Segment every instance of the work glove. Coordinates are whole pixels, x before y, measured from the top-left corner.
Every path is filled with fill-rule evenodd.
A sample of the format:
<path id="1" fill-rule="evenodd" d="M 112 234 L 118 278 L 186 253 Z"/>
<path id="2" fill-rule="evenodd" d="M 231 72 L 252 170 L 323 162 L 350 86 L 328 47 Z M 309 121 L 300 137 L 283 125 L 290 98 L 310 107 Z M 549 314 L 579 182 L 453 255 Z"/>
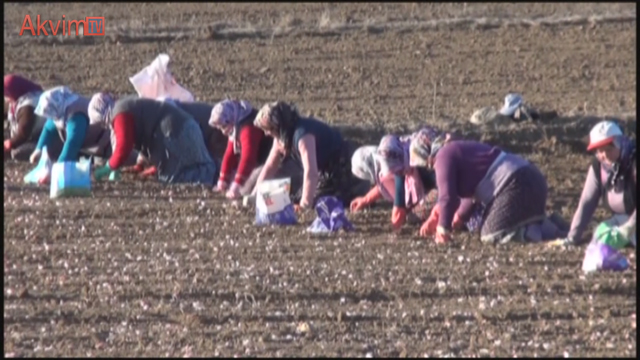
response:
<path id="1" fill-rule="evenodd" d="M 104 177 L 112 175 L 111 174 L 112 170 L 107 162 L 103 167 L 97 168 L 94 172 L 94 178 L 99 181 L 100 179 L 101 181 Z"/>
<path id="2" fill-rule="evenodd" d="M 38 180 L 38 184 L 41 185 L 45 185 L 50 183 L 50 173 L 47 174 L 39 179 Z"/>
<path id="3" fill-rule="evenodd" d="M 140 176 L 147 178 L 154 176 L 157 174 L 157 168 L 154 166 L 152 166 L 140 173 Z"/>
<path id="4" fill-rule="evenodd" d="M 374 186 L 365 196 L 355 198 L 350 204 L 350 208 L 351 212 L 357 212 L 369 206 L 382 197 L 380 190 L 378 186 Z"/>
<path id="5" fill-rule="evenodd" d="M 31 154 L 29 159 L 30 163 L 35 164 L 39 159 L 42 153 L 42 151 L 38 149 L 37 149 Z"/>
<path id="6" fill-rule="evenodd" d="M 120 171 L 115 170 L 117 171 L 112 171 L 109 176 L 109 181 L 120 181 L 121 179 L 121 175 Z"/>
<path id="7" fill-rule="evenodd" d="M 144 165 L 141 163 L 137 163 L 136 165 L 128 167 L 123 168 L 122 171 L 122 172 L 127 173 L 140 173 L 144 171 Z"/>
<path id="8" fill-rule="evenodd" d="M 237 199 L 241 197 L 242 195 L 240 191 L 240 185 L 239 185 L 235 182 L 233 182 L 229 189 L 226 193 L 226 197 L 229 199 Z"/>
<path id="9" fill-rule="evenodd" d="M 401 207 L 394 206 L 392 210 L 391 222 L 392 224 L 393 229 L 397 231 L 403 226 L 406 221 L 407 211 L 405 208 Z"/>
<path id="10" fill-rule="evenodd" d="M 437 226 L 439 219 L 439 206 L 437 203 L 432 209 L 429 217 L 423 224 L 420 229 L 420 236 L 426 237 L 435 234 Z"/>

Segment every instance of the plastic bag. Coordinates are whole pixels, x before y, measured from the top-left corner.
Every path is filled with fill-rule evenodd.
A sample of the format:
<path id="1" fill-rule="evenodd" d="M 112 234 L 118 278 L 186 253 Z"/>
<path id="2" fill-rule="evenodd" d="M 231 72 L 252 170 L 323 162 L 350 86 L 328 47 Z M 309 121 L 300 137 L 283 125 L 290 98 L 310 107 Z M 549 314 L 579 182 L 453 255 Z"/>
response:
<path id="1" fill-rule="evenodd" d="M 629 266 L 628 261 L 618 250 L 625 246 L 629 242 L 620 235 L 615 227 L 603 222 L 597 227 L 592 240 L 586 250 L 582 268 L 585 273 L 588 273 L 602 270 L 605 271 L 625 271 Z"/>
<path id="2" fill-rule="evenodd" d="M 585 273 L 589 273 L 599 271 L 625 271 L 629 266 L 627 259 L 617 250 L 609 245 L 601 242 L 591 242 L 586 250 L 582 268 Z"/>
<path id="3" fill-rule="evenodd" d="M 193 94 L 178 84 L 175 80 L 168 67 L 170 59 L 167 54 L 159 54 L 150 65 L 146 67 L 129 79 L 140 97 L 145 98 L 157 99 L 162 98 L 169 98 L 178 100 L 182 102 L 193 102 L 194 98 Z"/>
<path id="4" fill-rule="evenodd" d="M 78 162 L 65 162 L 53 164 L 51 176 L 50 198 L 55 199 L 53 198 L 80 196 L 91 196 L 90 160 L 86 159 L 82 159 Z"/>
<path id="5" fill-rule="evenodd" d="M 28 184 L 38 184 L 40 179 L 43 179 L 51 173 L 52 163 L 48 155 L 46 147 L 43 148 L 40 159 L 36 167 L 29 172 L 24 176 L 24 182 Z"/>
<path id="6" fill-rule="evenodd" d="M 346 231 L 353 231 L 354 228 L 351 222 L 347 219 L 342 202 L 333 196 L 326 196 L 318 199 L 316 203 L 315 209 L 317 213 L 317 217 L 307 230 L 308 232 L 315 233 L 331 233 L 343 229 Z"/>
<path id="7" fill-rule="evenodd" d="M 290 178 L 281 179 L 266 181 L 259 184 L 256 195 L 256 212 L 255 225 L 261 225 L 275 224 L 282 225 L 295 225 L 297 221 L 294 208 L 289 196 L 290 190 Z"/>
<path id="8" fill-rule="evenodd" d="M 595 231 L 593 236 L 594 240 L 608 245 L 617 250 L 624 248 L 629 242 L 623 235 L 618 232 L 617 227 L 611 225 L 606 222 L 601 222 L 598 226 Z"/>

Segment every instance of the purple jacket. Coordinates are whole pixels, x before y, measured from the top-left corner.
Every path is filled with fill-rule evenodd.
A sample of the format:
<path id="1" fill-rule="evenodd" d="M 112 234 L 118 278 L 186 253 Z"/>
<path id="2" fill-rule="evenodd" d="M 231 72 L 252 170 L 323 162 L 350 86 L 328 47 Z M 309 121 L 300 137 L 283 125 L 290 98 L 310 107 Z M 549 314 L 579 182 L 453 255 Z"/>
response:
<path id="1" fill-rule="evenodd" d="M 475 141 L 459 140 L 447 144 L 436 154 L 434 166 L 438 191 L 438 204 L 440 208 L 439 225 L 450 231 L 454 215 L 459 208 L 458 213 L 462 220 L 466 220 L 472 208 L 474 195 L 477 187 L 494 161 L 502 152 L 499 148 Z"/>

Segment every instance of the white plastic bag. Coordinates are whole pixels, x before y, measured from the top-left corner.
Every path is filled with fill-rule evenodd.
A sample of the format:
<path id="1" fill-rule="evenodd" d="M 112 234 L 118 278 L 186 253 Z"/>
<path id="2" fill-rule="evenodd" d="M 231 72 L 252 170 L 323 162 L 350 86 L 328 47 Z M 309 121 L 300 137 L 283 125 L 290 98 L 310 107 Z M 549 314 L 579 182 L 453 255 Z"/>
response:
<path id="1" fill-rule="evenodd" d="M 33 169 L 24 176 L 24 182 L 30 184 L 38 184 L 40 179 L 47 177 L 50 173 L 52 168 L 52 163 L 48 155 L 46 147 L 43 147 L 39 162 L 34 169 Z"/>
<path id="2" fill-rule="evenodd" d="M 284 179 L 280 179 L 265 181 L 258 185 L 256 196 L 256 217 L 255 221 L 256 225 L 265 225 L 269 224 L 288 225 L 296 224 L 297 222 L 294 209 L 289 196 L 290 190 L 290 177 Z"/>
<path id="3" fill-rule="evenodd" d="M 90 170 L 91 162 L 87 159 L 80 159 L 80 162 L 66 162 L 53 164 L 51 175 L 50 198 L 53 199 L 62 197 L 87 196 L 91 196 L 91 183 Z"/>
<path id="4" fill-rule="evenodd" d="M 176 82 L 168 67 L 170 59 L 167 54 L 159 54 L 150 65 L 146 67 L 129 79 L 140 97 L 153 99 L 164 98 L 170 98 L 178 100 L 182 102 L 192 102 L 195 100 L 193 94 L 178 84 Z"/>

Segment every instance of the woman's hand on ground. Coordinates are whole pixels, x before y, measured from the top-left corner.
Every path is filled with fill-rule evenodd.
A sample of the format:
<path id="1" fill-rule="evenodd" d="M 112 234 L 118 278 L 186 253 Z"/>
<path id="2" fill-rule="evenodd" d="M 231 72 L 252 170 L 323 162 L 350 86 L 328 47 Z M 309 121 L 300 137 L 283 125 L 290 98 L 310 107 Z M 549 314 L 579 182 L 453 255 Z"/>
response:
<path id="1" fill-rule="evenodd" d="M 240 191 L 240 186 L 236 183 L 234 182 L 226 193 L 227 194 L 225 194 L 228 199 L 238 199 L 242 197 L 242 195 Z"/>
<path id="2" fill-rule="evenodd" d="M 29 159 L 31 164 L 35 164 L 39 159 L 41 155 L 41 150 L 36 150 L 31 154 Z"/>

